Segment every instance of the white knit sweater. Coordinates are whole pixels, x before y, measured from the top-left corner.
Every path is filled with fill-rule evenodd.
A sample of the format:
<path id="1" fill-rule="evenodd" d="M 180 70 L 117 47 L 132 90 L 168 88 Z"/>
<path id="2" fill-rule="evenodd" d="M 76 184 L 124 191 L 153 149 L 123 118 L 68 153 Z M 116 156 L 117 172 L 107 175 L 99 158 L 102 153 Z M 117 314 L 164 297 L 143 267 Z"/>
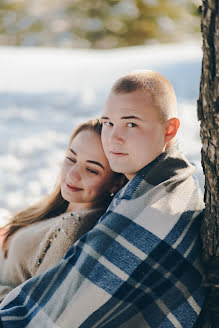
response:
<path id="1" fill-rule="evenodd" d="M 99 208 L 97 209 L 86 210 L 79 212 L 65 213 L 57 217 L 48 219 L 40 222 L 34 223 L 17 231 L 9 243 L 8 256 L 5 260 L 3 257 L 1 249 L 0 251 L 0 303 L 7 294 L 15 287 L 37 274 L 48 270 L 52 267 L 57 264 L 73 243 L 75 243 L 78 239 L 92 228 L 104 212 L 104 209 Z"/>

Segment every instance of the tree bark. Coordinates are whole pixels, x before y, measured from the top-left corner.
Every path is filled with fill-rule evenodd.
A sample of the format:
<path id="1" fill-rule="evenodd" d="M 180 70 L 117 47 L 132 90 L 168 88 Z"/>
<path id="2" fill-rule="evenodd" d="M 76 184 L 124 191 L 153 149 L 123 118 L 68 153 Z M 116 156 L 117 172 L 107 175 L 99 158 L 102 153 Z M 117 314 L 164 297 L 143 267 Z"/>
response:
<path id="1" fill-rule="evenodd" d="M 200 93 L 198 103 L 198 118 L 201 124 L 200 133 L 202 144 L 202 164 L 205 177 L 205 206 L 204 217 L 201 229 L 201 234 L 203 245 L 203 261 L 206 275 L 204 283 L 209 289 L 209 293 L 207 298 L 206 303 L 196 327 L 209 328 L 219 328 L 219 0 L 203 0 L 202 7 L 202 20 L 201 24 L 203 41 L 203 53 L 202 70 L 200 86 Z"/>

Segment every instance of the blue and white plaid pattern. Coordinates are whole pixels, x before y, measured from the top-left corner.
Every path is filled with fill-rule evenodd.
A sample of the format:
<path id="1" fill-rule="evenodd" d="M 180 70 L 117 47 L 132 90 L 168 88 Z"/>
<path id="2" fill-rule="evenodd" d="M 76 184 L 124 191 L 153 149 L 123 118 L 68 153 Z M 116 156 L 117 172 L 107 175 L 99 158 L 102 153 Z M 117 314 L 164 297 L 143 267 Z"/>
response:
<path id="1" fill-rule="evenodd" d="M 0 316 L 3 328 L 15 328 L 20 327 L 39 328 L 77 327 L 84 328 L 112 328 L 116 327 L 127 328 L 165 328 L 178 327 L 189 328 L 194 326 L 203 304 L 205 296 L 205 290 L 202 286 L 202 273 L 200 263 L 200 242 L 199 238 L 200 214 L 203 209 L 202 197 L 192 176 L 194 169 L 180 154 L 176 147 L 172 147 L 143 169 L 115 196 L 108 210 L 100 219 L 95 227 L 70 248 L 63 259 L 52 269 L 46 273 L 35 277 L 13 290 L 1 304 Z"/>

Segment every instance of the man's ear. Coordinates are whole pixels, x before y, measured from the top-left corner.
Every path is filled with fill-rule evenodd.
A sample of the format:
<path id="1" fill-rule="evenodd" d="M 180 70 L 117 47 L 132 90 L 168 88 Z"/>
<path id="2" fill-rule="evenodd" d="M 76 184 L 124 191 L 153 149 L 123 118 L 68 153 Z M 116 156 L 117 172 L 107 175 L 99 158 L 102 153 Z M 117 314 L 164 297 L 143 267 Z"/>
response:
<path id="1" fill-rule="evenodd" d="M 167 143 L 172 140 L 175 136 L 177 132 L 180 125 L 180 122 L 178 118 L 172 118 L 167 121 L 165 137 L 166 144 Z"/>
<path id="2" fill-rule="evenodd" d="M 116 194 L 128 181 L 128 180 L 122 173 L 121 176 L 116 177 L 116 181 L 110 189 L 110 193 Z"/>

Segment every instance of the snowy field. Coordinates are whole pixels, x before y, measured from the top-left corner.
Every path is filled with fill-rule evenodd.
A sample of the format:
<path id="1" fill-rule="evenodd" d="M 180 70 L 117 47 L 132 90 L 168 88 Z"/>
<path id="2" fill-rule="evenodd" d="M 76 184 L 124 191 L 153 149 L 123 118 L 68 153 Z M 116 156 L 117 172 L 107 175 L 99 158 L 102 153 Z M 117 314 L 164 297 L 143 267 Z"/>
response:
<path id="1" fill-rule="evenodd" d="M 197 166 L 197 177 L 203 190 L 204 179 L 200 163 L 200 154 L 201 146 L 199 134 L 199 125 L 196 112 L 201 70 L 202 51 L 200 43 L 189 43 L 172 45 L 155 45 L 109 50 L 66 50 L 46 48 L 18 48 L 0 47 L 0 166 L 0 208 L 12 211 L 18 210 L 34 202 L 51 189 L 54 185 L 71 131 L 78 123 L 101 114 L 104 101 L 112 84 L 120 75 L 136 69 L 153 69 L 165 75 L 173 83 L 178 99 L 179 116 L 181 120 L 179 136 L 180 147 L 191 161 Z"/>

